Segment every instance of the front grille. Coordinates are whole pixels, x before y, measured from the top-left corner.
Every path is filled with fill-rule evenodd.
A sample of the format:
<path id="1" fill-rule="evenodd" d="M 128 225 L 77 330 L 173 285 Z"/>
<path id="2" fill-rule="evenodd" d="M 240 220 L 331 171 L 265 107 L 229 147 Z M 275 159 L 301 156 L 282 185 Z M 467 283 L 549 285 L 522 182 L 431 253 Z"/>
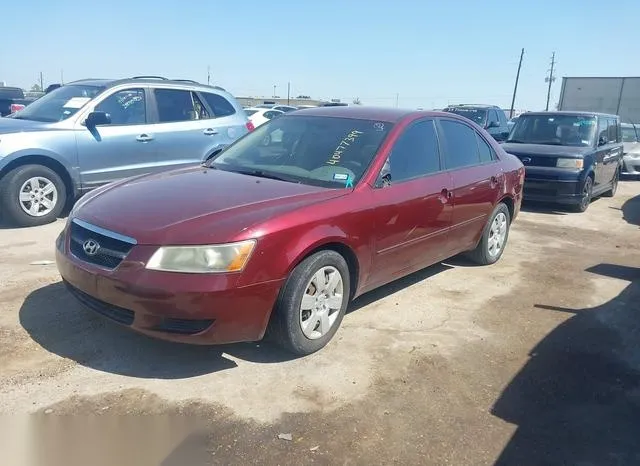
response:
<path id="1" fill-rule="evenodd" d="M 153 328 L 153 330 L 170 333 L 190 335 L 196 334 L 204 331 L 212 325 L 214 321 L 209 319 L 205 320 L 178 319 L 174 318 L 165 318 L 162 322 Z"/>
<path id="2" fill-rule="evenodd" d="M 83 304 L 90 309 L 115 322 L 128 326 L 132 325 L 134 318 L 134 312 L 129 310 L 108 304 L 101 301 L 83 292 L 66 282 L 65 283 L 68 290 Z"/>
<path id="3" fill-rule="evenodd" d="M 136 243 L 134 239 L 130 238 L 111 232 L 76 219 L 71 222 L 70 231 L 70 249 L 73 255 L 85 262 L 109 269 L 115 269 L 128 254 Z M 89 243 L 94 248 L 85 248 Z"/>
<path id="4" fill-rule="evenodd" d="M 557 161 L 556 157 L 547 157 L 532 155 L 522 154 L 514 154 L 522 161 L 525 166 L 544 167 L 556 167 Z"/>

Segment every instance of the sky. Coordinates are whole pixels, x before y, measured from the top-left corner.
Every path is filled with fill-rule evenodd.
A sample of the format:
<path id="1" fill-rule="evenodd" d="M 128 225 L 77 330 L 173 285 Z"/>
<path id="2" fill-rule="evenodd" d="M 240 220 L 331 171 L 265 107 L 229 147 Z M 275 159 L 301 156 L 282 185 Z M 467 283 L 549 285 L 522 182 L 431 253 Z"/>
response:
<path id="1" fill-rule="evenodd" d="M 211 69 L 211 81 L 238 96 L 271 96 L 276 85 L 276 94 L 285 97 L 289 81 L 292 97 L 300 94 L 323 99 L 337 98 L 350 103 L 356 96 L 365 105 L 436 108 L 455 103 L 482 103 L 510 107 L 521 48 L 525 49 L 515 109 L 544 110 L 547 93 L 546 79 L 553 51 L 556 55 L 556 78 L 551 91 L 551 107 L 557 102 L 562 76 L 640 76 L 637 27 L 640 22 L 640 0 L 618 0 L 603 3 L 592 0 L 442 0 L 308 0 L 302 1 L 222 0 L 112 0 L 105 2 L 66 0 L 6 0 L 3 5 L 3 40 L 0 44 L 0 81 L 27 88 L 38 82 L 41 71 L 46 84 L 85 78 L 118 78 L 148 74 L 207 82 L 207 68 Z"/>

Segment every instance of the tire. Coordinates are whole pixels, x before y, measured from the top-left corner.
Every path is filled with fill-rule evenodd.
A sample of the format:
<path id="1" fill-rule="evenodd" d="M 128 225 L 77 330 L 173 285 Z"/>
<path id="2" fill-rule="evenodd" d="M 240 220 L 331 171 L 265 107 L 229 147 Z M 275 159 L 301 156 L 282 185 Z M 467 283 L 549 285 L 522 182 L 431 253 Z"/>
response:
<path id="1" fill-rule="evenodd" d="M 47 224 L 56 220 L 62 212 L 67 202 L 67 191 L 64 182 L 56 172 L 47 167 L 39 165 L 24 165 L 16 168 L 11 171 L 0 180 L 0 209 L 3 213 L 5 219 L 10 225 L 20 227 L 29 227 Z M 29 208 L 35 203 L 29 199 L 21 201 L 20 197 L 21 193 L 27 196 L 32 196 L 36 203 L 37 214 L 28 213 Z M 37 191 L 41 189 L 48 191 Z"/>
<path id="2" fill-rule="evenodd" d="M 602 197 L 607 197 L 611 198 L 614 197 L 617 191 L 618 186 L 620 177 L 620 172 L 621 174 L 620 168 L 617 168 L 612 181 L 612 185 L 611 189 L 604 193 Z"/>
<path id="3" fill-rule="evenodd" d="M 572 210 L 579 213 L 585 212 L 588 208 L 591 202 L 592 197 L 593 185 L 593 177 L 587 177 L 583 186 L 582 197 L 579 204 L 572 206 Z"/>
<path id="4" fill-rule="evenodd" d="M 510 229 L 511 219 L 508 207 L 503 203 L 498 203 L 483 230 L 482 236 L 476 248 L 467 254 L 472 261 L 480 265 L 490 265 L 496 262 L 501 258 L 507 243 Z M 492 238 L 502 238 L 498 243 Z"/>
<path id="5" fill-rule="evenodd" d="M 303 260 L 291 273 L 282 288 L 267 331 L 268 339 L 297 356 L 305 356 L 320 350 L 333 338 L 341 323 L 349 303 L 350 291 L 350 277 L 348 265 L 341 255 L 331 250 L 322 250 Z M 334 300 L 312 299 L 319 294 L 314 284 L 319 283 L 315 275 L 324 269 L 325 286 L 337 272 L 342 284 L 340 298 L 336 294 Z M 308 296 L 310 309 L 302 309 L 304 296 Z M 322 328 L 322 321 L 327 328 Z M 339 290 L 339 286 L 333 290 Z M 323 308 L 323 304 L 329 307 Z M 332 290 L 328 290 L 330 295 Z"/>

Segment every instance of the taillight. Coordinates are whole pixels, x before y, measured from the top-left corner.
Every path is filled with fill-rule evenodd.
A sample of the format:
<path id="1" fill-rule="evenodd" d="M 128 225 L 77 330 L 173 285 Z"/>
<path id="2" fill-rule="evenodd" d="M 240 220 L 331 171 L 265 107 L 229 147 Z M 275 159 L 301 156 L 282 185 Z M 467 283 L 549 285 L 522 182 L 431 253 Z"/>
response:
<path id="1" fill-rule="evenodd" d="M 253 123 L 249 120 L 246 124 L 246 127 L 248 130 L 250 132 L 256 129 Z"/>
<path id="2" fill-rule="evenodd" d="M 21 104 L 11 104 L 10 107 L 10 113 L 14 113 L 21 110 L 25 108 L 25 105 Z"/>

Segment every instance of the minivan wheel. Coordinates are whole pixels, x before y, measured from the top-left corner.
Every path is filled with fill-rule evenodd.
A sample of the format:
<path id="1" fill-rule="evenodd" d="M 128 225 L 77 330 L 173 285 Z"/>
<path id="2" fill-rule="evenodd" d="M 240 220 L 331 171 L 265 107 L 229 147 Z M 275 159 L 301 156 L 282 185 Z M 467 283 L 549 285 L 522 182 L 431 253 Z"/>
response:
<path id="1" fill-rule="evenodd" d="M 272 316 L 268 331 L 268 337 L 280 346 L 299 356 L 309 355 L 321 349 L 333 338 L 339 327 L 348 306 L 350 293 L 350 278 L 348 265 L 341 255 L 331 250 L 323 250 L 305 259 L 291 272 L 282 289 Z"/>
<path id="2" fill-rule="evenodd" d="M 499 203 L 496 207 L 484 228 L 482 236 L 476 248 L 472 251 L 468 253 L 469 258 L 473 261 L 481 265 L 489 265 L 498 261 L 503 254 L 508 238 L 511 220 L 508 207 L 503 203 Z"/>
<path id="3" fill-rule="evenodd" d="M 590 176 L 587 177 L 583 186 L 582 195 L 578 204 L 573 206 L 573 210 L 577 212 L 585 212 L 588 208 L 591 202 L 592 197 L 593 185 L 593 180 Z"/>
<path id="4" fill-rule="evenodd" d="M 618 168 L 615 173 L 611 183 L 611 189 L 603 194 L 604 197 L 614 197 L 617 191 L 618 186 L 620 177 L 620 169 Z"/>
<path id="5" fill-rule="evenodd" d="M 47 167 L 39 165 L 26 165 L 15 168 L 0 180 L 0 208 L 3 212 L 5 218 L 12 226 L 27 227 L 47 224 L 56 220 L 61 213 L 67 201 L 66 188 L 62 179 L 56 172 Z"/>

